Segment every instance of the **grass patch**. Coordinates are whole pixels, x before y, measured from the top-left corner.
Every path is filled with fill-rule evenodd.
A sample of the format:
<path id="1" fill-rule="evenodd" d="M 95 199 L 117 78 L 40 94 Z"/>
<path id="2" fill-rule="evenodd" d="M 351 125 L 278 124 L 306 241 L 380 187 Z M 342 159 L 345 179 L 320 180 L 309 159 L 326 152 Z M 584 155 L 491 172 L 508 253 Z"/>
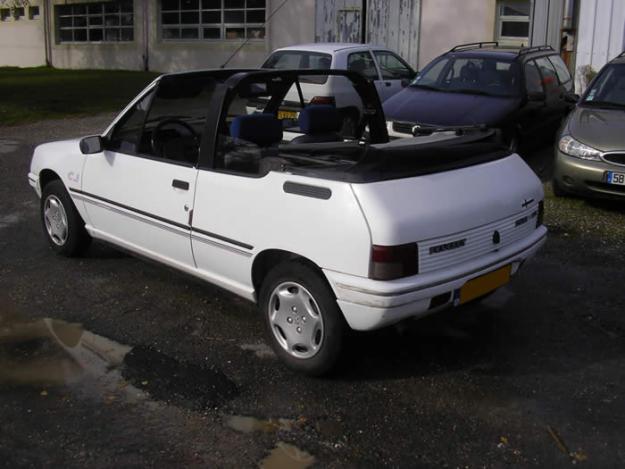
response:
<path id="1" fill-rule="evenodd" d="M 5 126 L 37 121 L 43 119 L 85 115 L 121 110 L 134 96 L 159 74 L 151 72 L 92 70 L 67 70 L 44 67 L 28 68 L 0 67 L 0 88 L 2 95 L 0 102 L 0 126 Z"/>
<path id="2" fill-rule="evenodd" d="M 619 200 L 611 201 L 571 196 L 561 197 L 555 197 L 550 182 L 545 187 L 545 222 L 551 231 L 564 236 L 579 236 L 610 243 L 614 246 L 625 247 L 625 203 Z"/>

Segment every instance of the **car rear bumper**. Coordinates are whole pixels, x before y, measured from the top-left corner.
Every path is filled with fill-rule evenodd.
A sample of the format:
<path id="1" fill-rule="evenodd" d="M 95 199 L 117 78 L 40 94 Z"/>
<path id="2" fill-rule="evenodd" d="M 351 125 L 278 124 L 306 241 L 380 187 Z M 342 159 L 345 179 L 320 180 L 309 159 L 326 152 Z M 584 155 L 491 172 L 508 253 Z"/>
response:
<path id="1" fill-rule="evenodd" d="M 597 197 L 608 198 L 621 198 L 625 197 L 625 186 L 612 185 L 607 183 L 605 179 L 605 175 L 607 171 L 613 171 L 625 173 L 625 166 L 621 166 L 607 163 L 602 161 L 596 161 L 584 160 L 566 155 L 556 149 L 556 154 L 554 172 L 554 179 L 563 190 L 575 194 Z"/>
<path id="2" fill-rule="evenodd" d="M 547 229 L 542 225 L 531 235 L 516 243 L 477 259 L 451 268 L 391 281 L 378 281 L 331 271 L 324 271 L 336 295 L 338 304 L 351 328 L 357 330 L 371 330 L 395 323 L 409 317 L 420 317 L 459 303 L 458 292 L 467 281 L 509 265 L 512 275 L 516 274 L 524 261 L 533 256 L 546 240 Z"/>

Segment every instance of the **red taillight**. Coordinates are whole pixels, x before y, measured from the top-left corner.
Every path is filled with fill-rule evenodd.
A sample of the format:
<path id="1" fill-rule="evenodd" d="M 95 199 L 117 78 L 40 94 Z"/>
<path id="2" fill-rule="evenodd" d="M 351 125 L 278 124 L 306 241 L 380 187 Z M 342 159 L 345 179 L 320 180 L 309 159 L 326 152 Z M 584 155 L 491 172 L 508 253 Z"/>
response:
<path id="1" fill-rule="evenodd" d="M 413 275 L 418 274 L 418 251 L 416 242 L 407 244 L 394 246 L 384 246 L 372 245 L 371 260 L 369 274 L 369 278 L 377 280 L 390 280 Z"/>
<path id="2" fill-rule="evenodd" d="M 335 104 L 335 97 L 333 96 L 314 96 L 310 101 L 311 106 L 312 105 L 330 105 L 334 106 Z"/>
<path id="3" fill-rule="evenodd" d="M 540 201 L 538 207 L 537 219 L 536 224 L 536 228 L 540 227 L 543 223 L 544 219 L 544 201 Z"/>

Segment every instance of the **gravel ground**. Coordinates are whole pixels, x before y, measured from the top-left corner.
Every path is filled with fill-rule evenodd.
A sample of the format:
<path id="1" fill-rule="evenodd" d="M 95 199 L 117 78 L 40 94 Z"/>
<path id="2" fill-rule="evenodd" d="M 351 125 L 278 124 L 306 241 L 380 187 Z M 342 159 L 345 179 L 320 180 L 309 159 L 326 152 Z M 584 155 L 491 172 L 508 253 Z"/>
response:
<path id="1" fill-rule="evenodd" d="M 162 267 L 128 256 L 96 242 L 82 259 L 60 259 L 47 248 L 39 225 L 37 199 L 25 180 L 30 157 L 36 143 L 100 131 L 111 115 L 0 129 L 0 328 L 0 460 L 9 467 L 34 466 L 181 466 L 254 467 L 264 460 L 267 467 L 284 467 L 407 466 L 482 467 L 522 466 L 565 467 L 575 464 L 593 467 L 622 467 L 625 463 L 624 422 L 625 344 L 625 301 L 622 295 L 625 215 L 622 205 L 546 197 L 546 221 L 552 232 L 546 246 L 512 283 L 479 305 L 456 309 L 380 331 L 350 336 L 343 366 L 329 379 L 311 379 L 292 374 L 280 365 L 264 342 L 261 320 L 254 306 L 215 288 Z M 530 163 L 545 182 L 549 179 L 550 149 L 542 149 L 527 156 Z"/>

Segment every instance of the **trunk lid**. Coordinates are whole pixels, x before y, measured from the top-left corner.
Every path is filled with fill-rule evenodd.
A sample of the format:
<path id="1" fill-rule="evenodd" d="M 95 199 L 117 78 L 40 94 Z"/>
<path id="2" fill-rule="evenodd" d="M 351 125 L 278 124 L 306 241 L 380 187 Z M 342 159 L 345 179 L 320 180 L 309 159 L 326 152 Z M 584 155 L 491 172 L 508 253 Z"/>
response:
<path id="1" fill-rule="evenodd" d="M 434 246 L 464 240 L 468 248 L 470 238 L 492 236 L 495 230 L 511 230 L 509 225 L 526 216 L 528 220 L 517 226 L 535 226 L 537 220 L 529 218 L 537 211 L 538 204 L 543 198 L 543 189 L 539 179 L 518 155 L 514 154 L 503 158 L 457 169 L 418 176 L 363 184 L 352 184 L 353 190 L 360 204 L 371 231 L 372 244 L 390 246 L 416 242 L 421 246 Z"/>

